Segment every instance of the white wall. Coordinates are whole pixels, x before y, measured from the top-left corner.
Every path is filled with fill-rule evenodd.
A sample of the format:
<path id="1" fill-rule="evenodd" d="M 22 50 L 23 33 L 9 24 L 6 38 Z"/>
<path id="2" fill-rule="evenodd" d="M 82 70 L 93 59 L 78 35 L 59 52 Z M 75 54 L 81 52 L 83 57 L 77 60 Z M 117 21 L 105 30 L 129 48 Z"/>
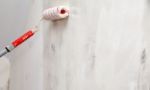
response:
<path id="1" fill-rule="evenodd" d="M 46 21 L 41 24 L 40 29 L 41 31 L 37 33 L 37 35 L 12 52 L 12 61 L 10 85 L 10 90 L 149 90 L 150 79 L 149 68 L 149 19 L 149 9 L 147 0 L 63 0 L 59 1 L 53 0 L 35 0 L 32 4 L 30 16 L 27 27 L 30 27 L 38 22 L 42 9 L 53 6 L 58 5 L 69 5 L 71 9 L 70 16 L 67 20 L 63 20 L 54 22 Z"/>
<path id="2" fill-rule="evenodd" d="M 6 57 L 2 57 L 1 59 L 0 57 L 0 90 L 8 90 L 9 86 L 10 72 L 10 65 L 9 61 Z"/>

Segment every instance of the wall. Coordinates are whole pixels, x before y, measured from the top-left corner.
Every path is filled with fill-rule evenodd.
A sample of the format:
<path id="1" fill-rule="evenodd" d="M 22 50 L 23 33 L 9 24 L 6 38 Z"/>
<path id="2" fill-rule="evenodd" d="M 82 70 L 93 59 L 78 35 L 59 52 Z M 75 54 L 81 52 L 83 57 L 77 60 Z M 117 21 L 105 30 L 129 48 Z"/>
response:
<path id="1" fill-rule="evenodd" d="M 71 9 L 70 16 L 68 19 L 54 22 L 45 21 L 41 24 L 40 29 L 41 31 L 37 33 L 37 35 L 15 50 L 12 54 L 12 67 L 10 83 L 10 90 L 149 90 L 149 56 L 149 24 L 148 26 L 149 20 L 149 5 L 147 0 L 81 0 L 63 0 L 59 1 L 53 0 L 37 0 L 32 3 L 30 16 L 27 27 L 30 27 L 38 22 L 41 14 L 41 11 L 45 8 L 57 5 L 69 5 Z"/>
<path id="2" fill-rule="evenodd" d="M 10 65 L 9 61 L 6 57 L 2 57 L 1 59 L 0 57 L 0 90 L 8 90 L 9 86 L 10 70 Z"/>

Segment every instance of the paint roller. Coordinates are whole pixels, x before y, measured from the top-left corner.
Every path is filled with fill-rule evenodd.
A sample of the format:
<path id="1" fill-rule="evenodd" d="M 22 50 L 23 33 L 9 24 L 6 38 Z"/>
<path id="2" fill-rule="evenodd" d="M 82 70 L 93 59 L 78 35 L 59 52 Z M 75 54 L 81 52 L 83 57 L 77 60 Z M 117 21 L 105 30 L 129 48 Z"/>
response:
<path id="1" fill-rule="evenodd" d="M 43 20 L 49 20 L 54 21 L 66 18 L 69 16 L 69 8 L 65 6 L 59 6 L 55 7 L 49 8 L 45 10 L 44 9 L 40 22 Z M 20 45 L 31 37 L 38 31 L 37 26 L 38 26 L 37 24 L 34 28 L 30 29 L 24 34 L 22 36 L 15 40 L 9 45 L 4 48 L 0 53 L 0 57 L 1 57 L 10 52 L 18 46 Z"/>

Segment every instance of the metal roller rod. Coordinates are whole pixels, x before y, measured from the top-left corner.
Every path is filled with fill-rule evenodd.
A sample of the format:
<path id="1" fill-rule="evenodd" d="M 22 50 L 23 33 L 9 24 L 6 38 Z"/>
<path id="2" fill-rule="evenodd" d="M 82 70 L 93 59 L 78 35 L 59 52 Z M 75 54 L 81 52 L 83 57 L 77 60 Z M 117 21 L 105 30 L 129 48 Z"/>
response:
<path id="1" fill-rule="evenodd" d="M 0 57 L 1 57 L 8 53 L 9 52 L 5 49 L 1 51 L 0 52 Z"/>
<path id="2" fill-rule="evenodd" d="M 12 45 L 8 45 L 10 46 L 5 47 L 5 49 L 3 49 L 0 53 L 0 57 L 2 57 L 13 50 L 15 47 Z"/>

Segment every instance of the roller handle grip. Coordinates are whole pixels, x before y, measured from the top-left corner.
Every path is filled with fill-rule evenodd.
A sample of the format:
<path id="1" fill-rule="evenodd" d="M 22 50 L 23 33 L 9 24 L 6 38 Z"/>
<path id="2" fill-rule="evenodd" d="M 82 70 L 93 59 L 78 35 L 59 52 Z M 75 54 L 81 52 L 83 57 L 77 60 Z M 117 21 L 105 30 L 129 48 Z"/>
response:
<path id="1" fill-rule="evenodd" d="M 34 32 L 31 30 L 29 30 L 29 31 L 14 41 L 12 43 L 13 46 L 16 47 L 23 43 L 24 42 L 32 36 L 34 35 Z"/>

